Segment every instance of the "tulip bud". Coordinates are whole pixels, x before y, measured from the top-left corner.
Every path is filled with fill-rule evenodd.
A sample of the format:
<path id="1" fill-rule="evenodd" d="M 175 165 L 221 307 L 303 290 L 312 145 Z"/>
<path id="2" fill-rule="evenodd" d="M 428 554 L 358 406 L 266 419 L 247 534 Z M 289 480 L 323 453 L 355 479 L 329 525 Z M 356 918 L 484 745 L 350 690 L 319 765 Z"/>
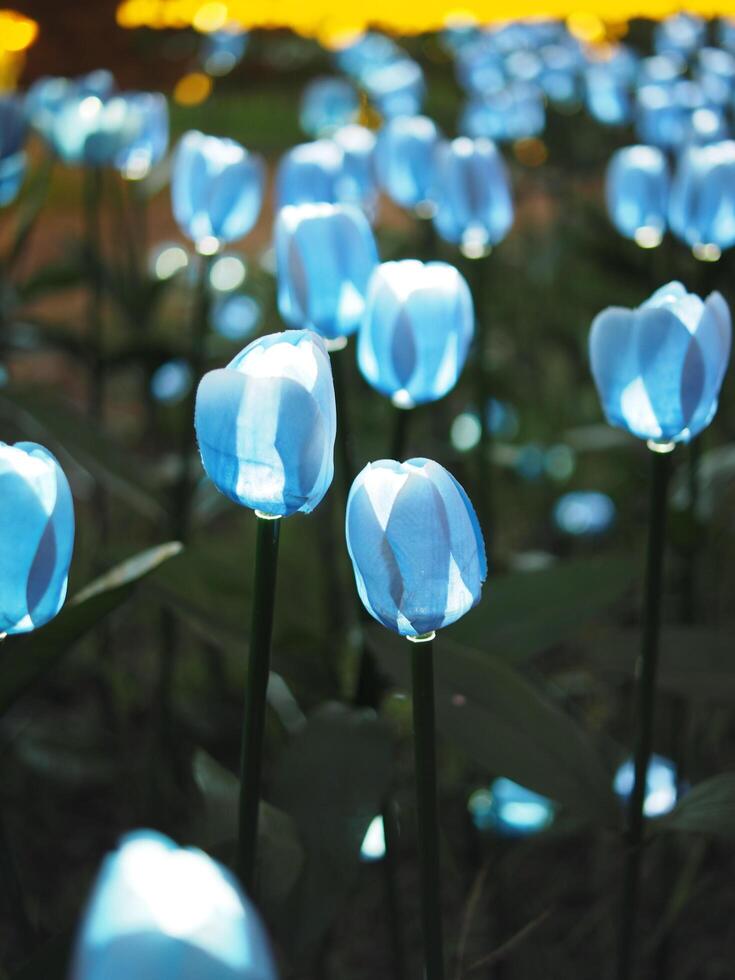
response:
<path id="1" fill-rule="evenodd" d="M 690 246 L 706 255 L 708 246 L 714 249 L 716 257 L 720 251 L 735 245 L 735 141 L 730 140 L 703 146 L 691 146 L 682 152 L 677 166 L 670 195 L 669 220 L 672 231 Z"/>
<path id="2" fill-rule="evenodd" d="M 293 147 L 284 154 L 279 163 L 276 178 L 276 202 L 278 209 L 286 206 L 313 203 L 335 203 L 339 198 L 339 184 L 343 174 L 343 152 L 337 144 L 329 139 L 320 139 Z"/>
<path id="3" fill-rule="evenodd" d="M 351 335 L 357 328 L 363 314 L 368 281 L 378 261 L 376 245 L 368 220 L 358 208 L 349 205 L 306 204 L 283 208 L 278 215 L 275 228 L 275 242 L 278 286 L 277 297 L 279 313 L 290 326 L 310 328 L 328 339 Z"/>
<path id="4" fill-rule="evenodd" d="M 195 427 L 204 469 L 217 488 L 234 502 L 271 516 L 287 516 L 295 512 L 310 512 L 321 502 L 333 479 L 333 453 L 336 430 L 336 408 L 330 361 L 321 338 L 307 330 L 296 330 L 260 337 L 238 354 L 226 368 L 208 372 L 200 383 L 196 398 Z"/>
<path id="5" fill-rule="evenodd" d="M 430 460 L 419 458 L 402 463 L 385 459 L 369 464 L 358 474 L 351 488 L 346 510 L 346 538 L 360 597 L 368 612 L 381 623 L 404 636 L 419 636 L 453 623 L 478 603 L 487 569 L 483 538 L 474 510 L 463 488 L 442 466 Z"/>
<path id="6" fill-rule="evenodd" d="M 132 92 L 124 95 L 132 111 L 138 113 L 140 120 L 140 127 L 136 137 L 116 156 L 115 165 L 127 179 L 140 180 L 147 176 L 151 168 L 162 161 L 168 148 L 169 134 L 168 102 L 162 93 Z"/>
<path id="7" fill-rule="evenodd" d="M 357 357 L 361 373 L 374 388 L 393 399 L 396 405 L 407 407 L 439 399 L 454 387 L 463 368 L 474 331 L 474 314 L 471 293 L 464 278 L 453 266 L 442 262 L 421 263 L 418 259 L 384 263 L 376 269 L 370 281 L 363 320 L 359 330 Z"/>
<path id="8" fill-rule="evenodd" d="M 234 140 L 207 136 L 197 131 L 189 131 L 181 138 L 174 156 L 171 181 L 172 200 L 174 216 L 182 231 L 197 244 L 229 242 L 243 237 L 253 228 L 261 209 L 264 187 L 264 166 L 260 157 L 250 153 Z"/>
<path id="9" fill-rule="evenodd" d="M 42 626 L 57 615 L 64 602 L 74 542 L 74 514 L 72 497 L 68 482 L 55 457 L 43 447 L 34 443 L 22 442 L 11 446 L 0 442 L 0 497 L 2 504 L 0 515 L 0 633 L 14 634 L 28 632 Z"/>
<path id="10" fill-rule="evenodd" d="M 429 200 L 429 193 L 432 182 L 434 157 L 440 134 L 434 122 L 426 116 L 403 116 L 389 120 L 378 133 L 375 154 L 377 180 L 385 192 L 398 204 L 407 208 L 426 208 Z"/>
<path id="11" fill-rule="evenodd" d="M 704 303 L 697 295 L 687 293 L 682 283 L 672 282 L 656 291 L 644 304 L 633 310 L 611 307 L 599 314 L 593 322 L 589 343 L 591 368 L 605 414 L 610 424 L 626 429 L 639 438 L 656 442 L 688 442 L 708 426 L 716 411 L 720 389 L 729 360 L 731 341 L 731 320 L 728 306 L 719 293 L 712 293 Z"/>
<path id="12" fill-rule="evenodd" d="M 666 229 L 669 189 L 669 175 L 666 157 L 659 148 L 640 145 L 623 148 L 614 153 L 607 168 L 606 181 L 606 198 L 608 211 L 614 225 L 623 236 L 633 239 L 642 247 L 654 247 L 660 244 Z"/>
<path id="13" fill-rule="evenodd" d="M 196 848 L 179 848 L 168 838 L 154 831 L 140 831 L 124 836 L 118 849 L 104 859 L 78 933 L 70 980 L 117 980 L 161 978 L 168 980 L 194 980 L 205 977 L 211 980 L 276 980 L 276 971 L 265 932 L 258 914 L 229 871 Z"/>

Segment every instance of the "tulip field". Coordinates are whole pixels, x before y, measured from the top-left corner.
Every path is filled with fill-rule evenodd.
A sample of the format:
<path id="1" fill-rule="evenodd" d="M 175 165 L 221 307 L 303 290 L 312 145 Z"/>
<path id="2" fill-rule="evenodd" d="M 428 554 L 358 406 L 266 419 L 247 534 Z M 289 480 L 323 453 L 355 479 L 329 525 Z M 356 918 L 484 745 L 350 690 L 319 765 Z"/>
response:
<path id="1" fill-rule="evenodd" d="M 360 22 L 254 4 L 130 0 L 101 6 L 73 39 L 51 3 L 0 15 L 0 980 L 726 980 L 735 958 L 735 651 L 735 383 L 729 369 L 735 284 L 735 20 L 662 10 L 632 21 L 570 11 L 564 19 L 478 20 L 429 7 L 411 30 L 408 8 Z"/>

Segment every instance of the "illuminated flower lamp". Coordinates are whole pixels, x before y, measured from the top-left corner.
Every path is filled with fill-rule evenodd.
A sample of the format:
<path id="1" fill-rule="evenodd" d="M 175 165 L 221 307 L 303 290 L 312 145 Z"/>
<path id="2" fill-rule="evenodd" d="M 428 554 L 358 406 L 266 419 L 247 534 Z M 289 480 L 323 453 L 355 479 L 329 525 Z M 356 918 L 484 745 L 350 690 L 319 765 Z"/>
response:
<path id="1" fill-rule="evenodd" d="M 554 821 L 556 808 L 552 801 L 504 777 L 494 779 L 488 790 L 482 789 L 473 793 L 468 802 L 468 808 L 474 825 L 479 832 L 492 832 L 502 837 L 513 838 L 522 838 L 529 837 L 548 829 Z"/>
<path id="2" fill-rule="evenodd" d="M 650 819 L 663 816 L 671 811 L 676 804 L 678 792 L 676 767 L 671 761 L 657 754 L 652 754 L 648 764 L 643 807 L 645 817 Z M 614 789 L 621 802 L 628 804 L 633 792 L 635 777 L 635 761 L 631 756 L 621 764 L 614 777 Z"/>
<path id="3" fill-rule="evenodd" d="M 654 248 L 660 244 L 666 230 L 670 183 L 668 164 L 664 153 L 656 147 L 646 146 L 629 146 L 616 151 L 611 158 L 606 171 L 606 202 L 609 215 L 617 230 L 625 237 L 634 240 L 641 248 Z"/>

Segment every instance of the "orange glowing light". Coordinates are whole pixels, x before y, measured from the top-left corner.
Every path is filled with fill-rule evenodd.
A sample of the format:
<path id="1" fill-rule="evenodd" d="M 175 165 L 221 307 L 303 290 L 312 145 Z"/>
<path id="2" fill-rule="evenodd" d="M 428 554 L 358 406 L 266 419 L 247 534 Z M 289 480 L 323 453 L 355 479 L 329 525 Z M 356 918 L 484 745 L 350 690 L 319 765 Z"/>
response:
<path id="1" fill-rule="evenodd" d="M 19 53 L 24 51 L 33 44 L 38 35 L 39 28 L 37 22 L 13 10 L 7 9 L 0 9 L 0 50 L 10 53 Z"/>
<path id="2" fill-rule="evenodd" d="M 177 82 L 173 92 L 173 97 L 175 101 L 184 106 L 193 106 L 198 105 L 205 101 L 212 91 L 212 82 L 208 75 L 195 71 L 184 76 Z"/>

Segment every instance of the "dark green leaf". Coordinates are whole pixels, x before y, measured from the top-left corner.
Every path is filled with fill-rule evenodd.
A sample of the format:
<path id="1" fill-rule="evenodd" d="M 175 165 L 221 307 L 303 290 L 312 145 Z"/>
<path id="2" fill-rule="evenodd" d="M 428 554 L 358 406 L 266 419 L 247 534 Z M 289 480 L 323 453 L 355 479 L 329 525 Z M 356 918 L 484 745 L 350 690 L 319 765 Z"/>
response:
<path id="1" fill-rule="evenodd" d="M 178 553 L 183 546 L 177 542 L 170 542 L 137 554 L 94 581 L 70 600 L 55 619 L 45 626 L 31 633 L 7 638 L 0 647 L 0 715 L 9 709 L 22 694 L 45 674 L 79 640 L 129 597 L 137 584 L 157 567 Z"/>
<path id="2" fill-rule="evenodd" d="M 670 814 L 650 824 L 651 830 L 674 830 L 692 833 L 700 833 L 722 838 L 730 842 L 735 841 L 735 773 L 725 773 L 711 778 L 693 787 L 681 800 Z"/>

